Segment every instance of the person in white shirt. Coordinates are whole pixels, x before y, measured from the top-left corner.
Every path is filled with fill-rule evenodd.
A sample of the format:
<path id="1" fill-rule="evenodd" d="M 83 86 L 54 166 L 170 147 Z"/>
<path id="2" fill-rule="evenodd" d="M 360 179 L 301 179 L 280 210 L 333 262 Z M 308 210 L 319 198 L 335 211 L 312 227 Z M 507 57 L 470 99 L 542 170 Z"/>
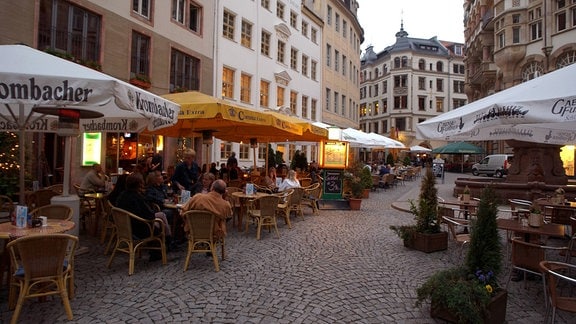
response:
<path id="1" fill-rule="evenodd" d="M 300 183 L 296 177 L 296 173 L 294 170 L 290 170 L 287 176 L 282 182 L 278 188 L 278 192 L 282 192 L 288 189 L 300 187 Z"/>

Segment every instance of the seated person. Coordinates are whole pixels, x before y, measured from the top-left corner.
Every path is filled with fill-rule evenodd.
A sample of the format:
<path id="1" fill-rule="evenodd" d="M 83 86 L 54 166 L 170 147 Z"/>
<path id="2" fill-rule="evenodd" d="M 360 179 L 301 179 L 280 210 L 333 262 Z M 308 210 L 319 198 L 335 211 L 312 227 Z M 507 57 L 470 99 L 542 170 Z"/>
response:
<path id="1" fill-rule="evenodd" d="M 126 186 L 126 180 L 128 176 L 128 174 L 120 174 L 117 179 L 113 189 L 107 197 L 110 202 L 113 206 L 117 206 L 117 200 L 120 194 L 125 190 Z"/>
<path id="2" fill-rule="evenodd" d="M 145 196 L 148 202 L 157 205 L 160 209 L 165 215 L 170 224 L 172 224 L 174 220 L 174 210 L 164 206 L 165 201 L 169 198 L 167 191 L 167 187 L 164 182 L 164 179 L 160 171 L 153 171 L 148 174 L 146 180 L 146 185 Z"/>
<path id="3" fill-rule="evenodd" d="M 296 177 L 296 172 L 293 170 L 289 170 L 287 176 L 282 182 L 278 188 L 278 192 L 282 192 L 289 189 L 294 188 L 300 187 L 300 183 Z"/>
<path id="4" fill-rule="evenodd" d="M 105 191 L 107 176 L 103 172 L 101 165 L 97 163 L 92 165 L 92 169 L 86 174 L 80 186 L 82 193 L 91 192 L 101 192 Z"/>
<path id="5" fill-rule="evenodd" d="M 278 190 L 277 183 L 277 178 L 276 171 L 275 167 L 270 167 L 269 170 L 268 174 L 264 177 L 263 185 L 267 188 L 275 192 L 276 191 Z"/>
<path id="6" fill-rule="evenodd" d="M 161 219 L 165 227 L 167 241 L 171 242 L 171 237 L 170 228 L 164 214 L 155 212 L 146 201 L 145 196 L 141 193 L 144 187 L 144 183 L 139 175 L 131 174 L 126 178 L 126 189 L 119 195 L 117 202 L 117 207 L 125 210 L 135 215 L 148 220 L 152 220 L 156 218 Z M 132 219 L 132 231 L 134 236 L 138 238 L 143 238 L 150 235 L 148 226 L 136 220 Z M 155 261 L 161 258 L 159 251 L 151 250 L 150 257 L 150 261 Z M 155 234 L 160 229 L 154 228 Z"/>
<path id="7" fill-rule="evenodd" d="M 211 187 L 213 182 L 216 180 L 214 174 L 207 172 L 201 175 L 199 180 L 193 187 L 191 192 L 191 196 L 194 196 L 195 194 L 202 193 L 207 193 L 211 191 Z"/>
<path id="8" fill-rule="evenodd" d="M 229 202 L 224 197 L 226 193 L 226 184 L 223 180 L 219 179 L 214 181 L 211 187 L 211 191 L 207 193 L 202 193 L 194 195 L 182 208 L 182 213 L 191 210 L 204 210 L 212 212 L 216 215 L 217 219 L 214 225 L 214 235 L 220 237 L 225 237 L 227 233 L 226 226 L 226 220 L 232 216 L 232 208 Z M 185 232 L 189 231 L 187 225 L 185 225 Z"/>
<path id="9" fill-rule="evenodd" d="M 390 169 L 384 164 L 381 164 L 379 170 L 379 175 L 382 176 L 390 173 Z"/>

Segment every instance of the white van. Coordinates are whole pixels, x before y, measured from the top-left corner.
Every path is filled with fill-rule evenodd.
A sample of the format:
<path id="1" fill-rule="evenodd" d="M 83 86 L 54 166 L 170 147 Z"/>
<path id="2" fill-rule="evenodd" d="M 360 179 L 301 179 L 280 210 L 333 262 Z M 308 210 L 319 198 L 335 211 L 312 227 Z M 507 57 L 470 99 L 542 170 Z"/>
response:
<path id="1" fill-rule="evenodd" d="M 503 177 L 507 172 L 513 159 L 513 155 L 503 154 L 487 155 L 483 160 L 477 163 L 472 166 L 472 171 L 473 175 L 477 176 L 481 174 L 485 174 L 488 176 L 492 176 Z"/>

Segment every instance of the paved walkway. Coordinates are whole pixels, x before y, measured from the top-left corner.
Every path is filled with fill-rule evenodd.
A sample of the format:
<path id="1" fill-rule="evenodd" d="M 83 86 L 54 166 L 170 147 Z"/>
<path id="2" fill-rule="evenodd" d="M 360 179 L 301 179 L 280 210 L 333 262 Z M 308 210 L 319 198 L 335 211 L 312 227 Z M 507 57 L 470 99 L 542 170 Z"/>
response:
<path id="1" fill-rule="evenodd" d="M 107 256 L 103 256 L 103 248 L 95 238 L 82 235 L 81 244 L 90 247 L 90 251 L 77 257 L 76 264 L 77 297 L 71 302 L 74 313 L 74 322 L 83 323 L 366 323 L 436 323 L 429 315 L 429 306 L 415 307 L 416 289 L 433 271 L 453 266 L 458 247 L 451 245 L 447 251 L 428 254 L 404 248 L 400 239 L 389 229 L 390 225 L 413 223 L 413 215 L 391 208 L 392 203 L 418 197 L 420 181 L 413 181 L 386 191 L 372 192 L 359 211 L 324 210 L 314 217 L 308 210 L 305 220 L 295 219 L 291 230 L 287 229 L 280 219 L 280 240 L 265 231 L 260 241 L 256 241 L 254 228 L 248 235 L 230 229 L 227 241 L 227 259 L 220 264 L 221 272 L 214 272 L 211 259 L 201 255 L 193 256 L 188 272 L 182 272 L 185 255 L 184 251 L 169 253 L 169 263 L 163 267 L 160 262 L 148 263 L 145 257 L 137 261 L 135 275 L 128 276 L 127 256 L 118 255 L 110 269 L 106 268 Z M 509 287 L 507 317 L 508 323 L 542 323 L 544 311 L 541 281 L 528 281 L 526 290 L 522 282 L 512 282 Z M 20 323 L 68 323 L 58 297 L 44 302 L 34 300 L 26 301 Z M 7 292 L 5 286 L 0 292 L 0 322 L 7 322 L 12 313 L 7 311 L 6 298 Z M 438 184 L 440 195 L 448 196 L 455 175 L 448 174 L 444 185 Z M 561 317 L 559 323 L 570 317 Z"/>

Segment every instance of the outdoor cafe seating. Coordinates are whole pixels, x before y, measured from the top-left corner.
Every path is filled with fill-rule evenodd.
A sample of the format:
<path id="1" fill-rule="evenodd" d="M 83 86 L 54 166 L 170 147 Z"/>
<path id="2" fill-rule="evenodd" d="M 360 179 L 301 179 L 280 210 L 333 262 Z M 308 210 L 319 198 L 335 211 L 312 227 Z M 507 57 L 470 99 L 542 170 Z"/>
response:
<path id="1" fill-rule="evenodd" d="M 576 297 L 572 294 L 576 288 L 576 265 L 554 261 L 541 261 L 539 265 L 542 272 L 544 280 L 543 281 L 545 295 L 546 309 L 545 320 L 548 320 L 549 315 L 551 315 L 551 323 L 555 323 L 556 315 L 558 310 L 572 313 L 576 313 Z"/>
<path id="2" fill-rule="evenodd" d="M 280 199 L 281 198 L 275 195 L 268 195 L 259 197 L 255 200 L 248 212 L 248 220 L 252 220 L 257 226 L 256 239 L 260 240 L 261 236 L 261 232 L 262 228 L 274 229 L 278 238 L 280 237 L 277 225 L 276 212 Z M 248 233 L 250 221 L 247 221 L 246 224 L 245 232 Z"/>
<path id="3" fill-rule="evenodd" d="M 188 269 L 192 254 L 197 253 L 211 253 L 216 273 L 220 270 L 216 247 L 221 246 L 221 256 L 222 260 L 225 260 L 225 238 L 222 236 L 214 236 L 214 225 L 216 221 L 216 216 L 208 211 L 196 210 L 191 210 L 184 213 L 183 215 L 189 227 L 188 240 L 188 245 L 184 267 L 184 272 Z"/>

